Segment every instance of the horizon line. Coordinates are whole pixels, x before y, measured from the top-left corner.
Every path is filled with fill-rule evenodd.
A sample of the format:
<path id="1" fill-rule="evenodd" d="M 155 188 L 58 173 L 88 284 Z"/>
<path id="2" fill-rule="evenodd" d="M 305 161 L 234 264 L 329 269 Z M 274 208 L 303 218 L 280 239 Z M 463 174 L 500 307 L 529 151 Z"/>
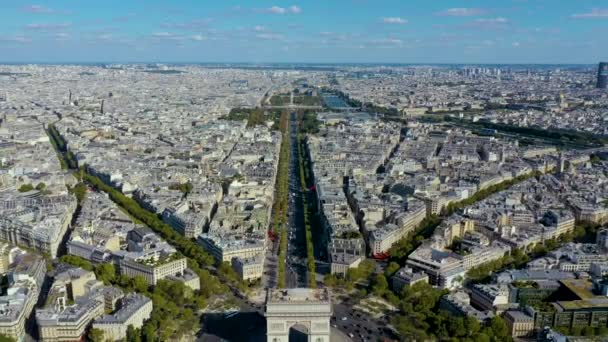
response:
<path id="1" fill-rule="evenodd" d="M 562 62 L 557 63 L 527 62 L 433 62 L 429 63 L 421 62 L 272 62 L 268 61 L 248 62 L 236 62 L 232 61 L 228 62 L 210 61 L 0 61 L 0 65 L 18 65 L 37 64 L 54 65 L 77 64 L 170 64 L 183 65 L 212 64 L 235 65 L 241 64 L 250 65 L 343 65 L 557 65 L 555 66 L 564 65 L 590 66 L 605 62 L 600 61 L 593 63 L 584 63 Z"/>

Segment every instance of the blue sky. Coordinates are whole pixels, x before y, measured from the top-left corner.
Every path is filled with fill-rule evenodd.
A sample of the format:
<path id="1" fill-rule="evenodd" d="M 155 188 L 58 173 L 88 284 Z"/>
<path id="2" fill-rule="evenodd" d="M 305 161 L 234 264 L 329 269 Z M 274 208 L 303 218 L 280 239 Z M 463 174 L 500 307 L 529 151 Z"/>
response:
<path id="1" fill-rule="evenodd" d="M 608 59 L 608 0 L 460 0 L 300 0 L 286 1 L 180 0 L 166 1 L 144 0 L 46 0 L 34 1 L 0 0 L 0 62 L 254 62 L 380 62 L 403 63 L 593 63 Z"/>

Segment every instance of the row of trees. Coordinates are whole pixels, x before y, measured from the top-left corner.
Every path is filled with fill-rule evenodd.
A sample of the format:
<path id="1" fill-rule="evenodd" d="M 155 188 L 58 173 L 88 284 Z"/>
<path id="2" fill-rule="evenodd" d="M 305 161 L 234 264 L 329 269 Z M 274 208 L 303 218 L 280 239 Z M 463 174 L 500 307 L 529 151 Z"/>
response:
<path id="1" fill-rule="evenodd" d="M 441 223 L 441 219 L 436 215 L 430 215 L 421 222 L 416 229 L 411 232 L 390 247 L 389 252 L 391 260 L 404 265 L 407 256 L 420 246 L 424 240 L 428 239 L 433 233 L 436 227 Z"/>
<path id="2" fill-rule="evenodd" d="M 298 119 L 300 122 L 300 126 L 299 128 L 301 133 L 306 134 L 317 134 L 320 129 L 320 121 L 318 120 L 316 111 L 306 110 L 302 110 L 304 111 L 299 111 L 298 115 Z"/>
<path id="3" fill-rule="evenodd" d="M 200 268 L 200 267 L 215 271 L 218 276 L 224 281 L 241 291 L 246 291 L 247 287 L 244 282 L 234 277 L 228 277 L 226 272 L 217 272 L 222 263 L 216 264 L 217 268 L 214 268 L 214 258 L 193 240 L 184 237 L 172 229 L 170 226 L 163 222 L 159 216 L 144 209 L 134 200 L 124 195 L 117 190 L 105 184 L 98 178 L 86 172 L 82 172 L 83 180 L 97 190 L 105 192 L 109 195 L 110 199 L 127 212 L 130 216 L 146 225 L 175 247 L 181 253 L 188 258 L 188 262 L 192 269 L 196 271 L 201 278 L 201 272 L 209 272 Z M 200 283 L 202 287 L 207 286 L 203 283 Z"/>
<path id="4" fill-rule="evenodd" d="M 68 189 L 69 192 L 75 195 L 79 204 L 82 203 L 85 198 L 87 189 L 87 187 L 84 183 L 80 182 L 75 185 L 75 186 L 71 187 L 70 185 L 67 185 Z"/>
<path id="5" fill-rule="evenodd" d="M 83 172 L 83 180 L 97 190 L 102 191 L 108 194 L 111 200 L 124 209 L 131 215 L 145 224 L 178 249 L 181 253 L 195 261 L 200 265 L 205 266 L 213 265 L 214 261 L 212 257 L 198 245 L 193 241 L 182 236 L 175 231 L 168 225 L 161 220 L 157 215 L 142 208 L 136 201 L 131 198 L 126 196 L 119 191 L 101 181 L 98 177 L 94 176 L 87 172 Z"/>
<path id="6" fill-rule="evenodd" d="M 71 169 L 73 170 L 78 169 L 78 164 L 76 158 L 72 152 L 68 149 L 66 140 L 61 135 L 53 124 L 49 124 L 47 128 L 47 133 L 49 137 L 50 141 L 60 158 L 59 158 L 62 169 Z"/>
<path id="7" fill-rule="evenodd" d="M 501 131 L 511 133 L 551 140 L 557 143 L 561 143 L 574 144 L 584 146 L 592 145 L 595 146 L 601 146 L 608 143 L 608 137 L 582 132 L 572 130 L 554 129 L 549 130 L 539 127 L 523 127 L 499 123 L 494 123 L 487 121 L 480 121 L 476 122 L 466 121 L 447 116 L 444 119 L 448 121 L 453 121 L 475 127 Z"/>
<path id="8" fill-rule="evenodd" d="M 384 274 L 370 274 L 368 290 L 377 296 L 381 296 L 400 309 L 399 314 L 394 317 L 391 322 L 403 340 L 447 340 L 470 341 L 508 341 L 512 340 L 503 318 L 496 317 L 486 324 L 481 324 L 473 317 L 455 317 L 440 308 L 439 299 L 447 292 L 433 288 L 427 284 L 417 284 L 411 287 L 405 287 L 401 293 L 395 293 L 389 290 L 387 279 L 395 273 L 404 263 L 408 255 L 424 241 L 430 237 L 442 220 L 439 216 L 431 215 L 424 220 L 416 229 L 394 245 L 389 251 L 391 257 L 391 261 L 386 268 Z M 492 272 L 508 265 L 512 267 L 520 267 L 529 261 L 530 255 L 521 250 L 515 250 L 511 254 L 496 262 L 483 265 L 476 269 L 469 271 L 468 276 L 474 281 L 487 280 Z M 450 215 L 455 211 L 536 175 L 532 173 L 490 187 L 475 194 L 469 199 L 452 204 L 443 211 L 443 215 Z M 539 246 L 534 253 L 543 253 Z M 330 284 L 335 280 L 329 278 Z"/>
<path id="9" fill-rule="evenodd" d="M 40 183 L 38 183 L 35 187 L 31 184 L 24 184 L 19 187 L 18 191 L 21 192 L 26 192 L 31 191 L 35 189 L 39 191 L 44 191 L 46 188 L 46 184 L 42 182 Z"/>
<path id="10" fill-rule="evenodd" d="M 280 149 L 279 162 L 277 172 L 275 200 L 273 207 L 273 212 L 274 222 L 273 229 L 275 236 L 279 236 L 278 276 L 277 285 L 280 289 L 286 286 L 286 269 L 287 247 L 287 231 L 285 227 L 287 222 L 289 187 L 289 171 L 290 149 L 289 126 L 289 114 L 285 110 L 281 115 L 279 121 L 279 126 L 282 136 L 282 141 Z"/>
<path id="11" fill-rule="evenodd" d="M 306 244 L 307 258 L 308 278 L 309 288 L 316 288 L 316 274 L 315 259 L 311 225 L 309 205 L 306 194 L 308 190 L 304 168 L 303 153 L 303 139 L 301 135 L 298 135 L 298 149 L 299 171 L 301 187 L 304 194 L 302 197 L 302 202 L 305 230 Z"/>
<path id="12" fill-rule="evenodd" d="M 522 182 L 533 177 L 538 177 L 542 174 L 538 171 L 534 171 L 523 175 L 518 176 L 510 180 L 506 180 L 494 185 L 488 187 L 482 190 L 477 191 L 471 196 L 463 200 L 457 202 L 453 202 L 447 205 L 444 209 L 443 214 L 446 216 L 448 216 L 455 212 L 455 211 L 471 205 L 477 202 L 481 201 L 494 194 L 498 192 L 506 190 L 514 185 Z"/>
<path id="13" fill-rule="evenodd" d="M 546 240 L 533 246 L 527 246 L 526 250 L 517 248 L 510 251 L 511 252 L 500 259 L 481 265 L 472 269 L 467 272 L 467 278 L 470 282 L 479 283 L 490 281 L 492 274 L 503 269 L 518 268 L 523 268 L 530 260 L 541 257 L 569 242 L 584 242 L 589 239 L 589 235 L 593 235 L 593 241 L 598 229 L 602 225 L 588 224 L 582 224 L 576 226 L 573 232 L 566 233 L 556 238 Z"/>
<path id="14" fill-rule="evenodd" d="M 435 229 L 443 220 L 437 215 L 430 215 L 422 221 L 418 227 L 396 243 L 390 248 L 389 252 L 392 261 L 403 264 L 408 255 L 412 252 L 426 239 L 432 236 Z M 462 201 L 450 203 L 441 213 L 445 216 L 449 216 L 457 210 L 465 207 L 488 197 L 497 192 L 502 191 L 533 176 L 538 176 L 537 172 L 532 173 L 516 177 L 512 180 L 508 180 L 479 191 L 472 196 Z"/>

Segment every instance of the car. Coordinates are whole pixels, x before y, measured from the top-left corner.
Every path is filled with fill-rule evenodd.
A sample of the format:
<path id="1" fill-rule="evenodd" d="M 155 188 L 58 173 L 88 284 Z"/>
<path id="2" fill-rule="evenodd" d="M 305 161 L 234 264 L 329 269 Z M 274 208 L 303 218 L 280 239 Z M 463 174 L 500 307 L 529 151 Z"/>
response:
<path id="1" fill-rule="evenodd" d="M 348 334 L 348 335 L 350 338 L 354 338 L 354 335 L 351 333 Z"/>
<path id="2" fill-rule="evenodd" d="M 344 318 L 343 316 L 341 320 L 344 321 L 348 320 L 348 319 L 345 315 Z"/>

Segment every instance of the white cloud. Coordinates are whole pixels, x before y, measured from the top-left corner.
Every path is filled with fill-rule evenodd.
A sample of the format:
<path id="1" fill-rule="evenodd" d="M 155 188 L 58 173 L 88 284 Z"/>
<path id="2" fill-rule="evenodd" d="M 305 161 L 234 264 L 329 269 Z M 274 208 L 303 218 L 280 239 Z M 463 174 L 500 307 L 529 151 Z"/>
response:
<path id="1" fill-rule="evenodd" d="M 285 8 L 276 6 L 274 6 L 270 8 L 269 7 L 268 12 L 276 14 L 282 14 L 286 13 L 287 10 Z"/>
<path id="2" fill-rule="evenodd" d="M 386 24 L 405 24 L 409 21 L 398 17 L 384 17 L 386 18 L 382 18 L 382 22 Z"/>
<path id="3" fill-rule="evenodd" d="M 476 16 L 485 14 L 486 12 L 485 10 L 478 8 L 450 8 L 445 10 L 437 13 L 439 14 L 437 15 L 450 16 L 461 17 Z"/>
<path id="4" fill-rule="evenodd" d="M 299 6 L 293 5 L 292 6 L 286 7 L 273 6 L 269 8 L 263 10 L 263 12 L 271 13 L 274 14 L 298 14 L 302 12 L 302 10 Z"/>
<path id="5" fill-rule="evenodd" d="M 99 35 L 95 38 L 98 40 L 104 41 L 108 41 L 112 40 L 113 36 L 112 34 L 108 33 L 103 33 Z"/>
<path id="6" fill-rule="evenodd" d="M 281 40 L 284 38 L 283 35 L 270 33 L 261 33 L 255 35 L 256 38 L 264 40 Z"/>
<path id="7" fill-rule="evenodd" d="M 399 39 L 395 38 L 385 38 L 381 39 L 372 40 L 371 43 L 371 44 L 376 45 L 391 46 L 402 45 L 403 43 L 403 41 Z"/>
<path id="8" fill-rule="evenodd" d="M 29 30 L 42 30 L 40 31 L 51 30 L 64 29 L 69 27 L 72 25 L 69 23 L 59 23 L 53 24 L 39 23 L 35 23 L 33 24 L 29 24 L 24 27 Z"/>
<path id="9" fill-rule="evenodd" d="M 195 35 L 191 36 L 191 39 L 195 41 L 202 41 L 207 40 L 207 37 L 202 35 Z"/>
<path id="10" fill-rule="evenodd" d="M 477 19 L 474 21 L 478 23 L 497 24 L 505 24 L 509 22 L 509 20 L 505 18 L 501 17 L 497 17 L 498 18 L 487 18 Z"/>
<path id="11" fill-rule="evenodd" d="M 173 35 L 172 33 L 168 32 L 158 32 L 151 34 L 155 37 L 164 38 L 168 37 L 172 37 Z"/>
<path id="12" fill-rule="evenodd" d="M 16 35 L 14 36 L 0 36 L 0 41 L 5 42 L 9 42 L 20 43 L 24 44 L 25 43 L 31 43 L 32 41 L 33 40 L 29 37 L 21 35 Z"/>
<path id="13" fill-rule="evenodd" d="M 26 12 L 35 13 L 54 13 L 54 10 L 44 6 L 38 5 L 31 5 L 24 8 L 22 9 Z"/>
<path id="14" fill-rule="evenodd" d="M 300 7 L 293 5 L 291 6 L 290 6 L 288 10 L 290 13 L 297 14 L 301 13 L 302 11 Z"/>
<path id="15" fill-rule="evenodd" d="M 254 27 L 254 31 L 257 32 L 261 32 L 266 31 L 266 28 L 264 26 L 260 25 L 257 25 Z"/>
<path id="16" fill-rule="evenodd" d="M 599 18 L 608 18 L 608 8 L 603 9 L 601 8 L 594 8 L 590 12 L 572 15 L 572 17 L 578 19 Z"/>
<path id="17" fill-rule="evenodd" d="M 212 18 L 204 18 L 206 19 L 195 20 L 186 22 L 182 22 L 162 23 L 160 26 L 165 29 L 169 29 L 188 30 L 196 32 L 201 30 L 208 29 L 209 25 L 213 20 Z"/>
<path id="18" fill-rule="evenodd" d="M 505 30 L 510 28 L 510 22 L 508 19 L 501 17 L 494 18 L 479 18 L 464 24 L 463 27 L 471 29 L 476 29 L 476 30 L 480 29 L 495 30 Z"/>

